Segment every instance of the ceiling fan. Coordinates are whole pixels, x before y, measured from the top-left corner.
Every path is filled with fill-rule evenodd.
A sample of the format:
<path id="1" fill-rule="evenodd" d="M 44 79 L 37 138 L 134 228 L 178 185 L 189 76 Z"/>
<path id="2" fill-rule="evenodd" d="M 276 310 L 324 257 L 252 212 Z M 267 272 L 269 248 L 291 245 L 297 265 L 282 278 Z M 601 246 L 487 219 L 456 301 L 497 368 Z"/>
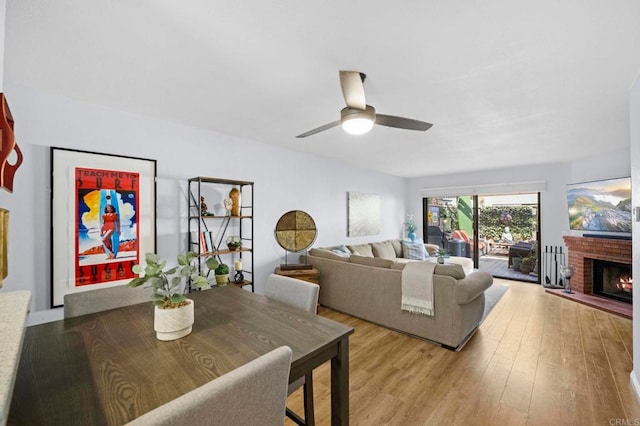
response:
<path id="1" fill-rule="evenodd" d="M 367 133 L 375 124 L 403 129 L 421 131 L 425 131 L 432 127 L 433 124 L 417 120 L 401 117 L 381 114 L 377 114 L 374 107 L 366 104 L 363 84 L 366 77 L 366 75 L 357 71 L 339 71 L 340 81 L 343 95 L 346 105 L 340 112 L 340 120 L 329 123 L 296 136 L 298 138 L 303 138 L 332 128 L 341 124 L 344 130 L 351 134 L 357 135 Z"/>

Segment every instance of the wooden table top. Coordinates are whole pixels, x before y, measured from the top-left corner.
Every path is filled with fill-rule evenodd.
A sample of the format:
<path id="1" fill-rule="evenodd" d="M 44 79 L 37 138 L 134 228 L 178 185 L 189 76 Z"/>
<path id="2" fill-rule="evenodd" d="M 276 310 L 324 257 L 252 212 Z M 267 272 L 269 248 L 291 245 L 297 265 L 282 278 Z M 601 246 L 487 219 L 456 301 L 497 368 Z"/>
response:
<path id="1" fill-rule="evenodd" d="M 339 341 L 353 332 L 351 327 L 299 310 L 233 286 L 225 286 L 189 295 L 195 302 L 195 323 L 191 334 L 179 340 L 164 342 L 157 340 L 153 328 L 153 307 L 151 302 L 39 325 L 27 328 L 10 412 L 9 424 L 122 424 L 244 364 L 282 345 L 290 346 L 293 352 L 290 381 L 294 380 L 326 360 L 318 361 L 320 352 L 332 351 Z"/>

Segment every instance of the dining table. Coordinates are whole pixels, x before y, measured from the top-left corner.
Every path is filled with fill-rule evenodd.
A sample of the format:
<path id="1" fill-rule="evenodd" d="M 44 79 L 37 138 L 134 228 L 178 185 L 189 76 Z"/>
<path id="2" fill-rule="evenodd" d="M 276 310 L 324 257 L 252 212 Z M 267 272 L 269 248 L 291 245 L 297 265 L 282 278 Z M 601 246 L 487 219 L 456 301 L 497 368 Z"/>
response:
<path id="1" fill-rule="evenodd" d="M 293 351 L 290 372 L 290 383 L 328 361 L 331 365 L 331 425 L 347 425 L 349 420 L 349 335 L 354 331 L 352 327 L 289 306 L 261 295 L 232 286 L 223 286 L 188 294 L 195 304 L 195 321 L 192 332 L 183 338 L 167 342 L 156 339 L 153 327 L 154 306 L 149 302 L 27 327 L 7 424 L 26 425 L 121 425 L 243 365 L 283 345 L 289 346 Z M 249 397 L 246 402 L 248 407 L 252 402 Z"/>

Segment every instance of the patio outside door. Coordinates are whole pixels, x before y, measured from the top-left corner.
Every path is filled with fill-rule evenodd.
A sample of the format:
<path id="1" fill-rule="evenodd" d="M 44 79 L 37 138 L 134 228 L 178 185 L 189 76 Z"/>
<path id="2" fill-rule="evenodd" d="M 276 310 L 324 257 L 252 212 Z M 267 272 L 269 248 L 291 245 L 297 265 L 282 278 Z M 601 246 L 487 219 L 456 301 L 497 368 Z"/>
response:
<path id="1" fill-rule="evenodd" d="M 479 234 L 486 243 L 486 252 L 479 257 L 478 268 L 489 273 L 495 277 L 539 283 L 539 232 L 539 193 L 527 194 L 489 195 L 478 196 L 478 226 Z"/>
<path id="2" fill-rule="evenodd" d="M 425 242 L 435 244 L 448 251 L 451 255 L 467 257 L 473 259 L 475 268 L 488 272 L 495 277 L 505 278 L 539 283 L 539 228 L 539 193 L 506 195 L 477 195 L 442 197 L 423 197 L 423 225 Z"/>
<path id="3" fill-rule="evenodd" d="M 475 196 L 457 196 L 455 197 L 427 197 L 423 199 L 424 220 L 425 242 L 437 245 L 446 250 L 452 255 L 474 259 L 474 266 L 477 267 L 478 262 L 475 248 L 478 247 L 477 234 L 477 225 L 475 209 Z"/>

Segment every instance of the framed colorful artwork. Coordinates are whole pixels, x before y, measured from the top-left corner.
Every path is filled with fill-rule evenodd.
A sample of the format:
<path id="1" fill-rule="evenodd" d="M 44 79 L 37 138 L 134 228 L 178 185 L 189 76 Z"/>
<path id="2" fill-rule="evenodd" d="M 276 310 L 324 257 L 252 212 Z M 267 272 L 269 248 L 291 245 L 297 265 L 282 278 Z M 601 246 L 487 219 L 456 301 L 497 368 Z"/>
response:
<path id="1" fill-rule="evenodd" d="M 146 252 L 156 252 L 156 161 L 152 160 L 51 147 L 51 215 L 52 219 L 51 252 L 51 276 L 52 296 L 51 307 L 63 306 L 65 294 L 124 284 L 136 276 L 131 269 L 143 259 Z"/>

